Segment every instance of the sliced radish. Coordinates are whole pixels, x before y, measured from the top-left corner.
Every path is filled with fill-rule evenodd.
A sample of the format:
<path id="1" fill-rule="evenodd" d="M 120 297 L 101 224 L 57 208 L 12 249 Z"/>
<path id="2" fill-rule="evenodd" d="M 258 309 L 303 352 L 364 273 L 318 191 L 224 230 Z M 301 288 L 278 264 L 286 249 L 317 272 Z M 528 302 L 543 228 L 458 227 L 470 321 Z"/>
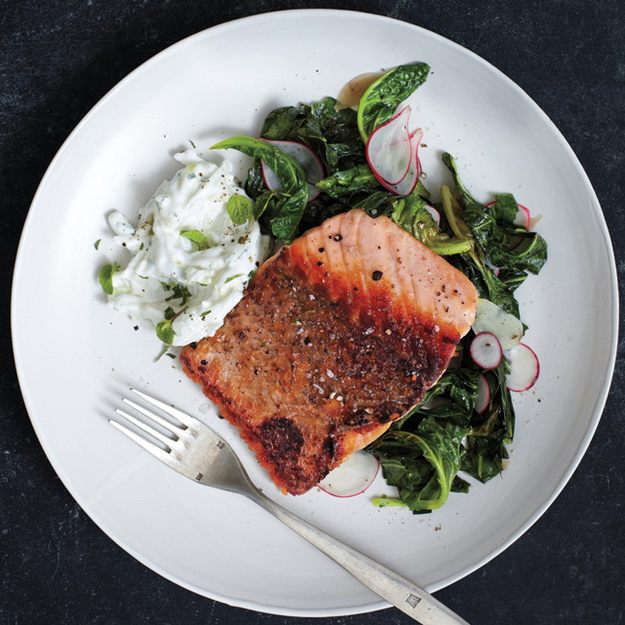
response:
<path id="1" fill-rule="evenodd" d="M 425 208 L 429 213 L 436 224 L 437 227 L 441 227 L 440 226 L 441 217 L 439 211 L 433 207 L 429 205 L 426 205 Z"/>
<path id="2" fill-rule="evenodd" d="M 472 326 L 473 331 L 477 334 L 484 332 L 488 332 L 494 334 L 497 338 L 501 346 L 502 350 L 510 349 L 520 342 L 524 332 L 523 323 L 513 315 L 503 310 L 487 299 L 479 298 L 477 303 L 476 312 L 476 316 Z"/>
<path id="3" fill-rule="evenodd" d="M 479 373 L 478 380 L 475 405 L 475 409 L 480 415 L 485 411 L 489 404 L 490 398 L 490 388 L 487 380 L 485 376 L 481 373 Z"/>
<path id="4" fill-rule="evenodd" d="M 489 332 L 481 332 L 475 336 L 470 345 L 470 354 L 475 363 L 482 368 L 486 370 L 495 369 L 501 363 L 502 355 L 502 350 L 499 341 L 495 335 Z"/>
<path id="5" fill-rule="evenodd" d="M 306 174 L 306 178 L 309 184 L 309 202 L 317 198 L 322 191 L 314 185 L 324 178 L 324 169 L 321 161 L 314 151 L 307 146 L 298 142 L 287 140 L 264 140 L 270 143 L 295 160 L 302 168 Z M 270 190 L 278 192 L 281 188 L 282 184 L 279 178 L 265 162 L 261 161 L 263 176 L 265 183 Z"/>
<path id="6" fill-rule="evenodd" d="M 513 224 L 524 227 L 525 229 L 529 230 L 531 217 L 529 209 L 526 207 L 517 203 L 518 209 L 517 213 L 513 221 Z M 493 201 L 485 205 L 489 207 L 493 205 L 497 202 Z"/>
<path id="7" fill-rule="evenodd" d="M 529 209 L 522 205 L 518 204 L 519 209 L 515 218 L 513 222 L 516 225 L 520 225 L 529 230 L 530 226 L 530 213 Z"/>
<path id="8" fill-rule="evenodd" d="M 510 391 L 519 392 L 529 390 L 535 383 L 539 375 L 540 368 L 538 358 L 533 350 L 523 343 L 520 343 L 511 349 L 506 351 L 504 355 L 510 366 L 510 372 L 506 377 L 506 384 Z"/>
<path id="9" fill-rule="evenodd" d="M 370 135 L 366 148 L 367 158 L 374 174 L 383 185 L 398 185 L 408 173 L 412 158 L 411 139 L 408 126 L 411 108 L 407 106 L 388 121 L 381 125 Z"/>
<path id="10" fill-rule="evenodd" d="M 397 185 L 393 185 L 382 183 L 384 186 L 396 195 L 409 195 L 415 188 L 421 173 L 421 165 L 418 156 L 418 148 L 423 135 L 423 131 L 420 128 L 411 135 L 411 141 L 412 157 L 408 171 L 404 178 Z"/>
<path id="11" fill-rule="evenodd" d="M 372 455 L 364 451 L 357 451 L 341 464 L 327 475 L 318 485 L 320 489 L 327 493 L 337 497 L 352 497 L 365 491 L 371 484 L 374 480 L 379 470 L 379 464 L 377 459 Z"/>
<path id="12" fill-rule="evenodd" d="M 409 121 L 411 110 L 409 104 L 388 121 L 376 128 L 370 136 L 367 143 L 366 152 L 368 162 L 375 176 L 382 185 L 396 195 L 408 195 L 413 191 L 418 181 L 421 171 L 421 165 L 417 154 L 419 145 L 423 136 L 423 132 L 420 128 L 413 132 L 409 133 Z"/>

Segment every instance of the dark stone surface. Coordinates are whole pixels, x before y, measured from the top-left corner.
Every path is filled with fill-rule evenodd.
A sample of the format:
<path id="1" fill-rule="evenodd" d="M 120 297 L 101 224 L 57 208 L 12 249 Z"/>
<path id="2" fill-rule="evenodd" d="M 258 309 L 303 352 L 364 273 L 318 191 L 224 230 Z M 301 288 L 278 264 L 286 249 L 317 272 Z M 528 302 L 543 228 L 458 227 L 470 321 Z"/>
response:
<path id="1" fill-rule="evenodd" d="M 0 391 L 0 625 L 61 624 L 164 624 L 367 625 L 373 623 L 403 624 L 413 622 L 394 609 L 371 614 L 331 619 L 296 619 L 260 614 L 220 605 L 179 588 L 142 566 L 105 536 L 80 509 L 51 469 L 32 429 L 21 399 L 12 359 L 9 322 L 10 280 L 20 232 L 38 182 L 59 147 L 84 114 L 117 82 L 144 61 L 181 38 L 224 21 L 266 11 L 289 8 L 342 8 L 363 10 L 399 18 L 434 31 L 476 52 L 512 78 L 545 110 L 575 150 L 597 192 L 613 238 L 620 278 L 624 272 L 625 4 L 620 0 L 504 0 L 500 1 L 374 0 L 335 2 L 248 0 L 215 1 L 165 0 L 66 0 L 59 2 L 0 0 L 0 246 L 3 323 L 0 334 L 3 363 Z M 515 544 L 483 568 L 436 595 L 474 624 L 617 624 L 625 621 L 625 495 L 623 459 L 625 440 L 622 413 L 624 382 L 623 350 L 621 346 L 612 390 L 601 422 L 589 450 L 566 488 L 546 514 Z"/>

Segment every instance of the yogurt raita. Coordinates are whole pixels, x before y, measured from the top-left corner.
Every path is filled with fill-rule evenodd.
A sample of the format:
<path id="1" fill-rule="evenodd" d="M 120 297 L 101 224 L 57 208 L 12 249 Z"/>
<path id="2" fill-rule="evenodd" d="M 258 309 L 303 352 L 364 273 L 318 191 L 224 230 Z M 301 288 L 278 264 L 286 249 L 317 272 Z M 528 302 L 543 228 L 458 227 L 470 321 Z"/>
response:
<path id="1" fill-rule="evenodd" d="M 127 314 L 137 324 L 143 323 L 155 328 L 164 323 L 170 328 L 171 345 L 182 346 L 214 334 L 221 325 L 226 314 L 239 302 L 249 279 L 268 255 L 271 247 L 270 237 L 261 233 L 258 223 L 251 219 L 240 225 L 234 224 L 227 211 L 228 200 L 235 194 L 246 195 L 235 179 L 231 162 L 225 159 L 220 166 L 204 161 L 195 151 L 185 151 L 174 157 L 185 166 L 170 180 L 163 182 L 145 207 L 139 213 L 135 227 L 120 211 L 113 211 L 107 218 L 115 236 L 113 241 L 131 254 L 125 269 L 116 268 L 112 276 L 112 292 L 108 297 L 110 306 Z"/>

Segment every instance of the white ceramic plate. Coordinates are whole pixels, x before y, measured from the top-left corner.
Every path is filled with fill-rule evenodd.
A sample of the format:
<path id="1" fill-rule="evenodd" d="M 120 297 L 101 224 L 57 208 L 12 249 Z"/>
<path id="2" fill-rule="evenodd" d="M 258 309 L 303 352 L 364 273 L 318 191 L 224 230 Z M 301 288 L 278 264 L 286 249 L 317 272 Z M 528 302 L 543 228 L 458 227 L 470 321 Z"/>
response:
<path id="1" fill-rule="evenodd" d="M 128 384 L 141 386 L 216 424 L 234 444 L 260 487 L 289 509 L 433 592 L 478 568 L 513 542 L 546 510 L 576 468 L 600 418 L 612 372 L 617 332 L 617 294 L 614 259 L 601 210 L 587 177 L 564 139 L 537 106 L 512 82 L 480 58 L 438 36 L 408 24 L 369 14 L 315 10 L 266 14 L 221 25 L 184 40 L 140 67 L 109 93 L 78 126 L 53 161 L 35 197 L 22 238 L 14 276 L 12 321 L 16 362 L 26 404 L 40 441 L 60 478 L 84 510 L 116 542 L 150 568 L 188 589 L 229 604 L 278 614 L 318 616 L 357 613 L 386 607 L 385 603 L 272 518 L 241 497 L 197 486 L 154 460 L 106 423 Z M 509 468 L 501 478 L 472 488 L 470 495 L 452 495 L 444 508 L 428 516 L 413 516 L 401 509 L 375 509 L 368 495 L 382 487 L 377 483 L 364 496 L 340 500 L 316 491 L 297 498 L 280 496 L 232 431 L 215 418 L 200 391 L 168 357 L 152 362 L 160 348 L 151 330 L 135 330 L 126 318 L 107 309 L 96 277 L 100 266 L 115 257 L 104 215 L 114 208 L 132 215 L 177 167 L 171 156 L 191 140 L 201 149 L 233 134 L 257 134 L 265 115 L 274 107 L 336 95 L 345 82 L 358 74 L 415 61 L 427 61 L 434 70 L 414 101 L 428 146 L 420 150 L 430 189 L 448 179 L 439 158 L 444 149 L 455 155 L 466 185 L 484 201 L 494 192 L 511 191 L 541 219 L 538 229 L 550 243 L 550 260 L 539 277 L 531 277 L 519 292 L 524 316 L 531 329 L 526 338 L 541 358 L 542 376 L 533 391 L 517 396 L 518 427 Z"/>

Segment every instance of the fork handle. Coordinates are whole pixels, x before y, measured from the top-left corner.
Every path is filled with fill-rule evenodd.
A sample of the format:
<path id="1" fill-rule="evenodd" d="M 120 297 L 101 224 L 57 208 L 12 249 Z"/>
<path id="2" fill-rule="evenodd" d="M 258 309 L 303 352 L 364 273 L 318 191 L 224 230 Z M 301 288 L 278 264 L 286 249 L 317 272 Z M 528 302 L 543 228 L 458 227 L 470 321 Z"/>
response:
<path id="1" fill-rule="evenodd" d="M 422 625 L 469 625 L 466 621 L 457 615 L 427 592 L 365 555 L 316 528 L 279 505 L 259 491 L 255 489 L 247 496 L 318 549 L 333 560 L 371 590 Z"/>

